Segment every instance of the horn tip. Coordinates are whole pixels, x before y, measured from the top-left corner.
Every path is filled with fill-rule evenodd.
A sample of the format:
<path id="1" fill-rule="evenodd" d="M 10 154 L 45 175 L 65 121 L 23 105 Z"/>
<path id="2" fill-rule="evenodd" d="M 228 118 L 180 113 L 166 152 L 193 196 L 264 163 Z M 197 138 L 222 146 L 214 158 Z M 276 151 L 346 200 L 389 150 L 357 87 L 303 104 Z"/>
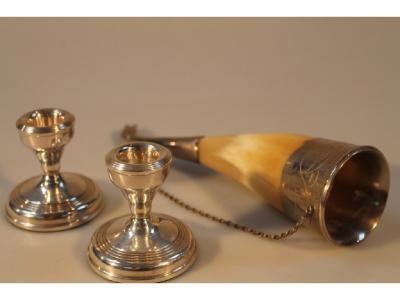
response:
<path id="1" fill-rule="evenodd" d="M 126 125 L 121 133 L 121 137 L 126 141 L 131 141 L 135 139 L 137 131 L 137 125 L 135 124 L 131 125 Z"/>

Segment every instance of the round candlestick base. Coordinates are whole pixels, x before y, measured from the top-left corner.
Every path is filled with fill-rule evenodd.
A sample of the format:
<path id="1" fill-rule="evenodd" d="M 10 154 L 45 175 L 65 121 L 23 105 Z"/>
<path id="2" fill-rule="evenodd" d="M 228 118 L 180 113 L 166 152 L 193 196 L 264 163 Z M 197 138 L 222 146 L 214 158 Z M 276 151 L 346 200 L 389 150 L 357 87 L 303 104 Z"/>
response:
<path id="1" fill-rule="evenodd" d="M 46 232 L 65 230 L 79 226 L 89 221 L 99 214 L 103 207 L 103 203 L 99 189 L 93 181 L 85 176 L 79 174 L 69 173 L 62 173 L 62 175 L 52 176 L 37 176 L 29 179 L 17 185 L 11 193 L 10 200 L 7 204 L 6 209 L 6 214 L 8 219 L 12 224 L 25 230 Z"/>
<path id="2" fill-rule="evenodd" d="M 152 214 L 151 222 L 142 222 L 138 220 L 132 220 L 130 216 L 124 216 L 111 220 L 100 227 L 94 234 L 88 249 L 89 264 L 96 273 L 109 280 L 116 282 L 162 282 L 175 277 L 186 271 L 195 261 L 197 252 L 195 239 L 186 225 L 173 217 L 161 214 Z"/>

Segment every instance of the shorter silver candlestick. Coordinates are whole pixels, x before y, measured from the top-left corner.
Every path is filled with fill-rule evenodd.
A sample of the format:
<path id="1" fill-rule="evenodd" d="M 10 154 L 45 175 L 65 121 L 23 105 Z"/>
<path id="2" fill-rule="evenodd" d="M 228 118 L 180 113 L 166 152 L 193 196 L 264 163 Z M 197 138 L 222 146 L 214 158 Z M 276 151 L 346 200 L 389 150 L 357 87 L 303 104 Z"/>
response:
<path id="1" fill-rule="evenodd" d="M 14 225 L 26 230 L 37 231 L 58 231 L 73 228 L 88 222 L 98 215 L 103 207 L 103 203 L 100 191 L 96 184 L 89 178 L 80 174 L 65 172 L 60 172 L 60 161 L 64 147 L 73 138 L 75 117 L 70 113 L 60 109 L 38 109 L 25 114 L 18 119 L 16 124 L 21 141 L 27 146 L 33 150 L 40 162 L 43 170 L 43 174 L 28 179 L 17 185 L 11 193 L 9 201 L 6 206 L 6 213 L 9 221 Z M 20 170 L 22 174 L 26 170 Z"/>

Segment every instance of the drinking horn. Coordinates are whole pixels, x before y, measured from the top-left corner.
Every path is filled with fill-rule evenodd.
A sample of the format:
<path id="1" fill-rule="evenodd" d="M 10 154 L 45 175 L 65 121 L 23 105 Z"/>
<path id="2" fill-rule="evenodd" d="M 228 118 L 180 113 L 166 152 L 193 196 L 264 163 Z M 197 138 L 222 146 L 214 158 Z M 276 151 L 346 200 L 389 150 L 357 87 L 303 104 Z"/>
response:
<path id="1" fill-rule="evenodd" d="M 390 175 L 388 165 L 384 156 L 377 148 L 370 146 L 361 146 L 325 139 L 293 134 L 252 134 L 206 137 L 201 136 L 189 137 L 156 138 L 136 136 L 136 126 L 126 126 L 121 136 L 127 141 L 144 140 L 155 142 L 168 147 L 175 157 L 204 165 L 216 171 L 231 177 L 262 197 L 271 205 L 293 219 L 298 219 L 311 204 L 314 210 L 310 225 L 320 231 L 326 239 L 336 244 L 349 245 L 360 243 L 375 229 L 383 212 L 388 195 Z"/>

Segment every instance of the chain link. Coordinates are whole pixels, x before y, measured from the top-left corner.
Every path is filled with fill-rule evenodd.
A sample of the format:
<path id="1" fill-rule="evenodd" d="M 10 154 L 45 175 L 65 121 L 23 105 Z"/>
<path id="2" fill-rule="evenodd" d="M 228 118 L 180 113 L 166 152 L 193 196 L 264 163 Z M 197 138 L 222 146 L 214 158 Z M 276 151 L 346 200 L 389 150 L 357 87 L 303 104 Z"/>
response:
<path id="1" fill-rule="evenodd" d="M 302 225 L 304 225 L 305 221 L 311 217 L 314 210 L 312 205 L 308 207 L 303 215 L 299 217 L 299 218 L 293 227 L 279 234 L 272 234 L 257 230 L 248 226 L 239 224 L 232 221 L 217 217 L 201 210 L 190 205 L 184 202 L 163 189 L 159 189 L 159 193 L 166 197 L 169 200 L 173 202 L 183 208 L 196 214 L 204 217 L 215 222 L 225 225 L 231 228 L 245 232 L 265 239 L 272 240 L 280 240 L 288 237 L 292 235 L 297 232 Z"/>

